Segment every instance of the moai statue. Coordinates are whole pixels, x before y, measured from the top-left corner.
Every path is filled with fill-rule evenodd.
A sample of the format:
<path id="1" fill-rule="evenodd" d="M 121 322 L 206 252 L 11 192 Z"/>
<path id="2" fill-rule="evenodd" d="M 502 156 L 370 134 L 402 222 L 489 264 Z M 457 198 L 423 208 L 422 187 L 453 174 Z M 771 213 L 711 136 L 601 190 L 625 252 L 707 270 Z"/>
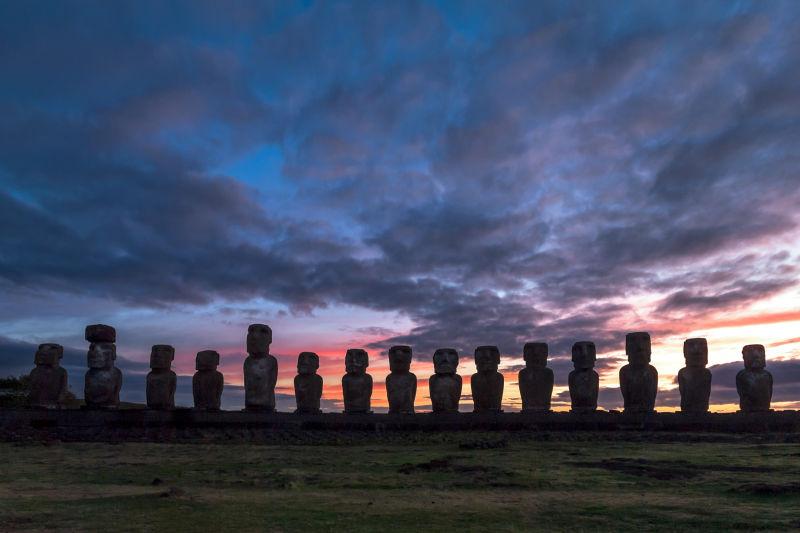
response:
<path id="1" fill-rule="evenodd" d="M 502 397 L 504 385 L 504 378 L 498 371 L 500 359 L 499 349 L 495 346 L 480 346 L 474 350 L 474 359 L 477 371 L 471 378 L 471 385 L 474 407 L 474 412 L 502 412 Z"/>
<path id="2" fill-rule="evenodd" d="M 521 395 L 523 411 L 549 411 L 551 406 L 551 398 L 554 381 L 554 377 L 552 369 L 546 367 L 549 350 L 546 342 L 529 342 L 524 345 L 523 354 L 526 365 L 518 374 L 518 382 Z"/>
<path id="3" fill-rule="evenodd" d="M 104 408 L 111 409 L 119 407 L 119 397 L 122 384 L 122 372 L 114 366 L 116 357 L 116 332 L 113 327 L 101 324 L 87 326 L 85 330 L 85 338 L 91 344 L 87 354 L 87 360 L 89 369 L 85 375 L 84 400 L 87 408 Z"/>
<path id="4" fill-rule="evenodd" d="M 433 360 L 435 374 L 429 378 L 429 389 L 433 413 L 439 413 L 458 412 L 458 408 L 462 389 L 462 378 L 457 373 L 459 355 L 455 349 L 447 348 L 441 348 L 434 351 Z"/>
<path id="5" fill-rule="evenodd" d="M 174 399 L 177 377 L 174 371 L 171 370 L 171 366 L 174 359 L 174 348 L 169 345 L 153 345 L 151 349 L 150 362 L 150 366 L 151 370 L 148 374 L 146 380 L 146 388 L 147 406 L 151 409 L 170 409 L 174 408 Z"/>
<path id="6" fill-rule="evenodd" d="M 248 355 L 244 363 L 245 407 L 248 410 L 266 411 L 271 412 L 275 411 L 275 389 L 278 372 L 278 363 L 276 358 L 269 354 L 269 347 L 272 341 L 272 332 L 269 326 L 262 324 L 253 324 L 248 327 L 247 340 L 247 349 Z"/>
<path id="7" fill-rule="evenodd" d="M 624 402 L 624 412 L 653 412 L 658 388 L 658 374 L 656 369 L 649 363 L 651 359 L 651 344 L 650 335 L 644 331 L 626 334 L 626 352 L 629 363 L 621 368 L 619 372 L 619 380 Z"/>
<path id="8" fill-rule="evenodd" d="M 35 367 L 30 373 L 30 384 L 29 403 L 31 407 L 46 408 L 59 408 L 63 405 L 67 391 L 68 380 L 67 371 L 60 366 L 60 360 L 63 356 L 63 346 L 51 343 L 39 344 L 35 357 Z"/>
<path id="9" fill-rule="evenodd" d="M 773 376 L 766 370 L 765 349 L 763 345 L 757 344 L 744 346 L 742 351 L 745 368 L 737 373 L 736 380 L 737 391 L 740 398 L 740 409 L 744 412 L 760 412 L 769 411 L 773 389 Z"/>
<path id="10" fill-rule="evenodd" d="M 370 407 L 371 396 L 373 387 L 373 381 L 371 376 L 366 371 L 368 364 L 368 353 L 362 349 L 348 349 L 345 357 L 346 373 L 342 379 L 342 383 L 344 407 L 344 413 L 367 413 L 371 412 Z"/>
<path id="11" fill-rule="evenodd" d="M 706 338 L 691 338 L 684 341 L 683 350 L 686 366 L 678 372 L 678 381 L 681 398 L 681 411 L 691 413 L 703 413 L 708 412 L 712 377 L 711 372 L 705 367 L 708 363 L 708 347 Z"/>
<path id="12" fill-rule="evenodd" d="M 409 371 L 412 358 L 412 350 L 410 346 L 399 345 L 391 347 L 388 353 L 390 366 L 390 372 L 385 381 L 389 406 L 389 413 L 413 414 L 417 385 L 417 377 Z"/>
<path id="13" fill-rule="evenodd" d="M 596 360 L 596 348 L 594 343 L 589 341 L 580 341 L 573 344 L 572 349 L 572 361 L 575 369 L 569 373 L 568 380 L 569 390 L 571 401 L 571 411 L 578 413 L 589 413 L 597 410 L 597 406 L 599 387 L 599 377 L 594 368 Z"/>
<path id="14" fill-rule="evenodd" d="M 219 410 L 221 405 L 221 396 L 223 391 L 224 381 L 223 375 L 217 370 L 220 360 L 220 356 L 218 352 L 211 350 L 205 350 L 197 353 L 196 360 L 196 372 L 193 377 L 193 392 L 195 409 L 202 410 Z"/>
<path id="15" fill-rule="evenodd" d="M 323 378 L 316 373 L 319 366 L 319 358 L 317 354 L 313 352 L 301 352 L 298 357 L 297 364 L 297 370 L 298 374 L 294 379 L 294 385 L 297 409 L 295 413 L 321 413 L 320 403 L 323 385 Z"/>

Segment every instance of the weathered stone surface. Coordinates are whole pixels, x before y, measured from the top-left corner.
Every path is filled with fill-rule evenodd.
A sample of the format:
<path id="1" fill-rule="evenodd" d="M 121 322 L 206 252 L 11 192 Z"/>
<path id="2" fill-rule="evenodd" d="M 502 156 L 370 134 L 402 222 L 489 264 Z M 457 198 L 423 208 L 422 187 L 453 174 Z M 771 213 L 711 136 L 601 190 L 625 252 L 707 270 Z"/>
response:
<path id="1" fill-rule="evenodd" d="M 686 366 L 679 371 L 678 377 L 679 390 L 681 395 L 681 411 L 691 413 L 702 413 L 708 411 L 712 377 L 711 373 L 706 367 L 708 360 L 708 347 L 706 338 L 693 338 L 685 340 L 683 350 Z"/>
<path id="2" fill-rule="evenodd" d="M 63 348 L 60 344 L 49 343 L 39 344 L 35 357 L 35 367 L 30 373 L 30 384 L 29 403 L 32 407 L 49 408 L 60 408 L 63 404 L 67 392 L 68 382 L 67 371 L 60 366 L 60 361 L 63 356 Z"/>
<path id="3" fill-rule="evenodd" d="M 169 345 L 153 345 L 151 349 L 150 362 L 150 366 L 151 370 L 148 374 L 146 380 L 146 396 L 148 409 L 170 409 L 174 408 L 174 398 L 176 387 L 177 377 L 175 373 L 171 370 L 171 366 L 174 359 L 174 348 Z"/>
<path id="4" fill-rule="evenodd" d="M 429 378 L 429 386 L 433 413 L 441 413 L 458 412 L 459 403 L 462 389 L 462 378 L 457 373 L 458 361 L 459 357 L 457 351 L 451 348 L 440 348 L 435 351 L 433 359 L 435 374 Z"/>
<path id="5" fill-rule="evenodd" d="M 409 371 L 412 358 L 412 350 L 410 346 L 399 345 L 391 347 L 388 353 L 390 368 L 390 372 L 385 381 L 390 413 L 413 414 L 417 385 L 417 377 Z"/>
<path id="6" fill-rule="evenodd" d="M 223 375 L 217 369 L 220 359 L 219 353 L 212 350 L 205 350 L 197 353 L 196 360 L 196 372 L 193 377 L 193 393 L 195 409 L 202 410 L 220 410 L 221 399 L 224 383 Z"/>
<path id="7" fill-rule="evenodd" d="M 549 411 L 551 406 L 551 400 L 554 378 L 552 369 L 546 367 L 549 351 L 547 343 L 541 342 L 529 342 L 524 345 L 523 356 L 527 366 L 519 372 L 518 379 L 523 411 Z"/>
<path id="8" fill-rule="evenodd" d="M 657 370 L 649 364 L 651 357 L 651 346 L 650 335 L 645 332 L 635 332 L 626 334 L 626 352 L 629 363 L 620 369 L 619 376 L 621 391 L 623 396 L 625 412 L 637 413 L 654 411 L 655 401 L 658 388 L 658 377 Z"/>
<path id="9" fill-rule="evenodd" d="M 360 413 L 371 412 L 371 397 L 373 386 L 373 381 L 371 376 L 366 371 L 368 364 L 368 355 L 366 351 L 362 349 L 348 349 L 345 357 L 346 373 L 342 378 L 342 382 L 344 409 L 344 413 Z"/>
<path id="10" fill-rule="evenodd" d="M 744 346 L 742 351 L 745 368 L 737 373 L 736 380 L 737 391 L 740 398 L 740 409 L 744 412 L 760 412 L 769 411 L 773 389 L 773 377 L 765 368 L 766 364 L 765 347 L 759 344 Z"/>
<path id="11" fill-rule="evenodd" d="M 243 364 L 245 391 L 245 408 L 249 410 L 261 410 L 271 412 L 275 410 L 275 388 L 278 372 L 278 363 L 276 358 L 269 354 L 269 347 L 272 341 L 272 332 L 269 326 L 262 324 L 251 324 L 248 329 L 247 338 L 247 349 L 248 355 Z"/>
<path id="12" fill-rule="evenodd" d="M 474 412 L 500 412 L 502 408 L 502 397 L 504 385 L 504 377 L 497 371 L 500 360 L 499 349 L 495 346 L 479 346 L 474 353 L 474 359 L 477 371 L 471 378 L 471 384 L 474 407 Z"/>
<path id="13" fill-rule="evenodd" d="M 323 378 L 316 373 L 319 366 L 319 358 L 317 354 L 313 352 L 301 352 L 298 357 L 297 366 L 297 374 L 294 379 L 294 385 L 297 409 L 295 413 L 321 413 L 320 404 L 323 387 Z"/>
<path id="14" fill-rule="evenodd" d="M 108 343 L 116 343 L 116 331 L 114 327 L 102 324 L 86 325 L 85 332 L 85 338 L 88 343 L 99 343 L 103 342 Z"/>
<path id="15" fill-rule="evenodd" d="M 569 373 L 568 380 L 569 390 L 571 401 L 571 411 L 578 413 L 596 412 L 599 389 L 599 377 L 594 368 L 596 360 L 596 348 L 594 343 L 589 341 L 580 341 L 573 344 L 572 349 L 572 359 L 574 370 Z"/>
<path id="16" fill-rule="evenodd" d="M 87 408 L 116 408 L 119 404 L 119 395 L 122 384 L 122 372 L 114 366 L 116 355 L 116 345 L 110 342 L 93 342 L 90 346 L 87 356 L 89 370 L 85 375 L 84 400 Z"/>

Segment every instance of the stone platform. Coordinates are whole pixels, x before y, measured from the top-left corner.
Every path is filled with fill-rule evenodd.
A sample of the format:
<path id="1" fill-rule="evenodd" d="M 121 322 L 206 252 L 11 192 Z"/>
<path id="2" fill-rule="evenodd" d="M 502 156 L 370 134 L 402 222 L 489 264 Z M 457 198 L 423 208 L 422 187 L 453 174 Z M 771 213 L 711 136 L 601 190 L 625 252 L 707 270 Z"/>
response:
<path id="1" fill-rule="evenodd" d="M 288 433 L 301 436 L 306 433 L 469 432 L 503 431 L 508 432 L 623 432 L 627 431 L 664 432 L 751 433 L 800 433 L 800 411 L 773 411 L 755 414 L 735 413 L 711 413 L 699 415 L 676 413 L 653 413 L 645 416 L 603 411 L 590 414 L 578 414 L 565 412 L 531 413 L 512 412 L 489 414 L 462 413 L 452 414 L 423 413 L 411 415 L 326 413 L 316 414 L 269 413 L 234 411 L 205 412 L 188 409 L 157 411 L 143 409 L 105 410 L 54 410 L 10 409 L 0 411 L 0 440 L 56 439 L 66 441 L 204 441 L 208 440 L 263 441 L 275 434 Z"/>

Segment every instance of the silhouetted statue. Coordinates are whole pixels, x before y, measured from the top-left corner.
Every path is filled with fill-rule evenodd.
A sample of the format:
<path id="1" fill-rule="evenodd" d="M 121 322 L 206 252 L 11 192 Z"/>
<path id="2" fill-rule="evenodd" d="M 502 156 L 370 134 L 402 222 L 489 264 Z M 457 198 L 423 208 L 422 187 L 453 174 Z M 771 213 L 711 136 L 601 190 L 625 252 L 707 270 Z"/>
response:
<path id="1" fill-rule="evenodd" d="M 523 411 L 549 411 L 551 406 L 551 398 L 554 381 L 553 371 L 546 367 L 549 349 L 547 343 L 541 342 L 529 342 L 524 345 L 523 352 L 526 367 L 519 372 L 518 379 Z"/>
<path id="2" fill-rule="evenodd" d="M 39 345 L 35 355 L 35 367 L 30 373 L 30 384 L 29 403 L 31 407 L 48 408 L 60 408 L 64 403 L 68 389 L 68 378 L 67 371 L 60 366 L 60 361 L 63 356 L 63 346 L 52 343 L 45 343 Z"/>
<path id="3" fill-rule="evenodd" d="M 569 373 L 568 380 L 569 390 L 571 401 L 571 411 L 578 413 L 587 413 L 596 411 L 599 391 L 599 376 L 594 369 L 596 358 L 596 348 L 594 343 L 589 341 L 580 341 L 573 344 L 572 349 L 572 359 L 574 370 Z"/>
<path id="4" fill-rule="evenodd" d="M 195 409 L 202 410 L 219 410 L 221 405 L 221 399 L 224 383 L 223 374 L 216 370 L 220 362 L 220 356 L 218 352 L 211 350 L 205 350 L 197 353 L 196 360 L 196 372 L 192 378 L 194 403 Z"/>
<path id="5" fill-rule="evenodd" d="M 385 380 L 390 413 L 413 414 L 417 385 L 417 377 L 409 371 L 412 358 L 412 348 L 404 345 L 391 346 L 388 353 L 390 368 L 390 373 Z"/>
<path id="6" fill-rule="evenodd" d="M 372 377 L 365 372 L 368 366 L 368 355 L 366 351 L 362 349 L 348 349 L 345 357 L 346 373 L 342 379 L 344 410 L 345 413 L 366 413 L 371 412 L 370 405 L 373 383 Z"/>
<path id="7" fill-rule="evenodd" d="M 651 359 L 651 346 L 650 335 L 644 331 L 626 334 L 626 352 L 629 363 L 621 368 L 619 374 L 620 386 L 624 401 L 624 412 L 653 412 L 658 388 L 658 377 L 657 370 L 649 363 Z"/>
<path id="8" fill-rule="evenodd" d="M 737 373 L 736 380 L 737 391 L 740 398 L 740 409 L 744 412 L 760 412 L 769 411 L 773 389 L 773 376 L 766 370 L 765 349 L 763 345 L 756 344 L 744 346 L 742 351 L 745 368 Z"/>
<path id="9" fill-rule="evenodd" d="M 320 406 L 323 384 L 323 378 L 316 373 L 319 366 L 319 358 L 317 354 L 313 352 L 301 352 L 298 357 L 297 364 L 297 374 L 294 379 L 294 385 L 297 409 L 295 413 L 317 413 L 321 412 Z"/>
<path id="10" fill-rule="evenodd" d="M 84 401 L 87 408 L 102 408 L 113 409 L 119 406 L 119 397 L 122 384 L 122 372 L 114 366 L 116 358 L 116 332 L 113 327 L 101 324 L 87 326 L 85 332 L 85 339 L 91 343 L 86 357 L 89 369 L 85 375 Z"/>
<path id="11" fill-rule="evenodd" d="M 474 407 L 474 412 L 500 412 L 502 408 L 502 399 L 504 384 L 504 378 L 498 371 L 500 359 L 499 349 L 495 346 L 481 346 L 475 349 L 474 356 L 477 373 L 473 374 L 471 381 L 471 385 Z"/>
<path id="12" fill-rule="evenodd" d="M 278 372 L 278 363 L 276 358 L 269 354 L 269 348 L 272 341 L 272 332 L 269 326 L 262 324 L 253 324 L 248 327 L 247 340 L 247 348 L 248 356 L 243 364 L 245 391 L 245 406 L 247 410 L 261 410 L 271 412 L 275 410 L 275 388 Z"/>
<path id="13" fill-rule="evenodd" d="M 447 348 L 436 349 L 433 359 L 435 374 L 429 378 L 429 388 L 433 413 L 457 412 L 461 395 L 462 385 L 462 378 L 456 373 L 459 355 L 455 349 Z"/>
<path id="14" fill-rule="evenodd" d="M 147 406 L 151 409 L 170 409 L 174 408 L 174 399 L 177 377 L 174 371 L 171 370 L 171 366 L 174 359 L 174 348 L 169 345 L 153 345 L 151 349 L 150 362 L 150 366 L 151 370 L 148 374 L 146 380 L 146 388 Z"/>
<path id="15" fill-rule="evenodd" d="M 679 371 L 678 376 L 679 389 L 681 396 L 681 411 L 689 413 L 703 413 L 708 411 L 712 377 L 711 373 L 706 367 L 708 360 L 708 347 L 706 338 L 691 338 L 684 341 L 683 350 L 686 366 Z"/>

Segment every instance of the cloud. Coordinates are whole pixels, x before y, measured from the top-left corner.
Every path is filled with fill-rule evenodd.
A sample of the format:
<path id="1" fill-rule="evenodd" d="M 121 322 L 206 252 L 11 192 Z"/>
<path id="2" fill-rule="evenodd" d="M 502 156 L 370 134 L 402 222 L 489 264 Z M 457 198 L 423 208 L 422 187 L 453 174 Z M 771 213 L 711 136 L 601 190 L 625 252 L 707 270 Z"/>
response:
<path id="1" fill-rule="evenodd" d="M 342 306 L 355 306 L 408 318 L 411 329 L 356 330 L 362 335 L 382 335 L 369 348 L 411 343 L 420 354 L 448 345 L 468 354 L 477 344 L 497 344 L 506 355 L 518 355 L 526 340 L 547 339 L 554 357 L 566 356 L 574 340 L 593 339 L 601 352 L 618 350 L 626 328 L 656 324 L 665 332 L 678 332 L 685 317 L 716 316 L 795 289 L 798 279 L 792 237 L 797 235 L 800 55 L 794 34 L 799 12 L 789 3 L 735 8 L 721 2 L 696 10 L 634 2 L 624 9 L 601 6 L 480 6 L 488 15 L 467 26 L 460 8 L 413 3 L 355 8 L 342 4 L 240 6 L 221 16 L 214 7 L 192 5 L 191 16 L 131 7 L 119 18 L 115 7 L 93 4 L 80 17 L 66 9 L 43 12 L 24 5 L 4 5 L 2 68 L 9 80 L 0 91 L 0 185 L 0 281 L 7 286 L 67 300 L 91 297 L 113 300 L 133 309 L 220 304 L 245 309 L 254 298 L 272 302 L 299 316 Z M 273 167 L 252 163 L 249 153 L 277 153 Z M 653 304 L 652 314 L 639 308 L 643 296 Z"/>

